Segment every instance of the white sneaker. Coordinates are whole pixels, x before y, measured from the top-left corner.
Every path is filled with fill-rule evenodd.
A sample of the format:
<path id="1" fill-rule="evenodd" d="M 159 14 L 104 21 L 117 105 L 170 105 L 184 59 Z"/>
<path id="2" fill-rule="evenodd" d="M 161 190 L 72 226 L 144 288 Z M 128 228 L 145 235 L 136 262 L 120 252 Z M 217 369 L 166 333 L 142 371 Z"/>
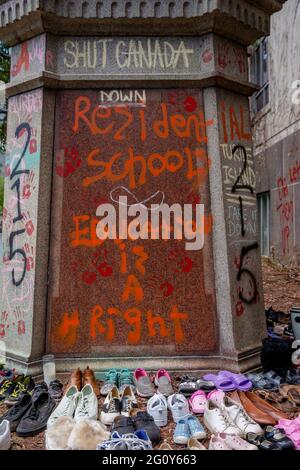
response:
<path id="1" fill-rule="evenodd" d="M 247 433 L 252 432 L 259 435 L 263 434 L 263 431 L 259 424 L 252 420 L 246 412 L 243 407 L 231 399 L 229 397 L 225 396 L 220 407 L 223 411 L 228 417 L 231 422 L 240 429 L 241 433 L 240 432 L 241 437 L 245 437 Z M 226 432 L 227 434 L 231 434 L 227 431 Z"/>
<path id="2" fill-rule="evenodd" d="M 111 391 L 107 395 L 103 405 L 103 408 L 101 412 L 101 422 L 106 425 L 111 425 L 116 417 L 120 415 L 121 409 L 121 404 L 120 395 L 118 390 L 116 386 L 114 386 Z"/>
<path id="3" fill-rule="evenodd" d="M 209 445 L 209 450 L 222 451 L 226 451 L 231 450 L 227 445 L 224 440 L 219 438 L 218 436 L 212 435 Z"/>
<path id="4" fill-rule="evenodd" d="M 93 388 L 90 384 L 86 384 L 83 388 L 79 394 L 79 398 L 74 417 L 75 421 L 78 422 L 84 419 L 90 419 L 97 420 L 98 416 L 98 401 L 93 389 Z"/>
<path id="5" fill-rule="evenodd" d="M 212 434 L 217 434 L 225 432 L 229 434 L 237 435 L 241 436 L 241 431 L 237 426 L 232 423 L 227 414 L 224 413 L 222 409 L 216 406 L 211 400 L 207 400 L 205 407 L 204 418 L 204 422 L 205 426 L 209 429 Z"/>
<path id="6" fill-rule="evenodd" d="M 9 450 L 11 445 L 11 441 L 10 422 L 7 420 L 3 420 L 1 424 L 0 425 L 0 450 Z"/>
<path id="7" fill-rule="evenodd" d="M 181 418 L 185 418 L 189 413 L 189 407 L 188 402 L 184 395 L 180 394 L 174 394 L 168 397 L 168 406 L 172 413 L 173 419 L 176 424 Z"/>
<path id="8" fill-rule="evenodd" d="M 223 440 L 225 445 L 231 449 L 232 450 L 243 451 L 247 451 L 258 450 L 258 447 L 247 442 L 246 440 L 242 439 L 238 436 L 231 435 L 223 433 L 221 433 L 217 436 L 219 440 Z"/>
<path id="9" fill-rule="evenodd" d="M 73 385 L 67 390 L 64 396 L 59 404 L 50 416 L 47 423 L 47 427 L 52 426 L 59 417 L 66 416 L 73 417 L 77 405 L 77 401 L 79 393 L 77 386 Z"/>
<path id="10" fill-rule="evenodd" d="M 151 397 L 148 401 L 147 406 L 147 411 L 149 415 L 153 417 L 155 423 L 158 427 L 162 427 L 167 425 L 168 420 L 168 416 L 167 401 L 164 395 L 160 394 L 161 393 L 157 393 Z"/>

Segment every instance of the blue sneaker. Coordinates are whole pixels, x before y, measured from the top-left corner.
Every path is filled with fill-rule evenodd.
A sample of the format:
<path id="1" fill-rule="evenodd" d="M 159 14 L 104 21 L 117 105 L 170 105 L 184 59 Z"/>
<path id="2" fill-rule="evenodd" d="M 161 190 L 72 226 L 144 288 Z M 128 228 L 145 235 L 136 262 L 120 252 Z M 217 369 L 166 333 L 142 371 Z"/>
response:
<path id="1" fill-rule="evenodd" d="M 186 420 L 189 430 L 191 437 L 196 439 L 199 440 L 205 439 L 207 437 L 206 432 L 203 427 L 199 421 L 195 416 L 189 415 L 186 419 Z"/>
<path id="2" fill-rule="evenodd" d="M 173 439 L 175 443 L 180 445 L 187 444 L 189 439 L 191 436 L 189 427 L 187 421 L 187 419 L 183 418 L 178 420 L 174 433 L 174 435 Z"/>
<path id="3" fill-rule="evenodd" d="M 105 373 L 105 380 L 103 386 L 102 384 L 101 392 L 100 390 L 101 395 L 106 396 L 111 392 L 114 387 L 118 387 L 118 373 L 116 369 L 111 369 Z"/>

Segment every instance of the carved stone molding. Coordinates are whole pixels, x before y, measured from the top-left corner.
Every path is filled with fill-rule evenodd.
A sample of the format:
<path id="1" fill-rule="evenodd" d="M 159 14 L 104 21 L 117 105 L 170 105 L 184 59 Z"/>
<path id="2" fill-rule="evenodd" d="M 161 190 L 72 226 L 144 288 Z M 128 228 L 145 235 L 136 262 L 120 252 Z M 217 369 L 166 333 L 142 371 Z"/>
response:
<path id="1" fill-rule="evenodd" d="M 34 15 L 32 33 L 35 29 L 35 24 L 39 15 L 40 21 L 50 14 L 53 21 L 53 14 L 59 19 L 58 23 L 53 22 L 52 29 L 59 28 L 61 33 L 66 25 L 66 21 L 74 23 L 74 27 L 78 29 L 78 34 L 87 33 L 85 26 L 89 23 L 97 21 L 98 25 L 109 25 L 111 30 L 121 20 L 125 22 L 129 33 L 129 28 L 136 24 L 151 22 L 154 34 L 159 34 L 159 29 L 155 29 L 156 24 L 160 25 L 161 34 L 164 35 L 164 27 L 172 23 L 185 23 L 191 27 L 191 34 L 204 28 L 199 24 L 205 17 L 218 15 L 225 20 L 231 19 L 232 29 L 236 28 L 235 35 L 239 34 L 238 29 L 246 28 L 255 33 L 256 37 L 269 34 L 269 23 L 271 14 L 281 9 L 283 1 L 271 0 L 258 1 L 254 0 L 140 0 L 75 0 L 12 0 L 0 1 L 0 38 L 5 39 L 5 29 L 14 26 L 16 35 L 22 38 L 22 29 L 17 30 L 19 22 Z M 105 29 L 99 28 L 99 34 L 106 33 Z M 217 27 L 222 28 L 222 19 Z M 8 32 L 8 42 L 14 42 L 9 37 Z M 80 25 L 75 21 L 80 19 Z M 176 30 L 171 32 L 176 35 Z M 49 26 L 49 21 L 45 23 Z"/>

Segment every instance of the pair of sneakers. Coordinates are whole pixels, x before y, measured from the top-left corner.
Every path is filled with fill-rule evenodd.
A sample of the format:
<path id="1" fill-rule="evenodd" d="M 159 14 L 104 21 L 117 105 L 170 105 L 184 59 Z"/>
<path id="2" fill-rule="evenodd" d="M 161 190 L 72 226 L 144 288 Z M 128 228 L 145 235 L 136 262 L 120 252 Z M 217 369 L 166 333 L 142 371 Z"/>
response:
<path id="1" fill-rule="evenodd" d="M 183 395 L 179 394 L 172 394 L 166 399 L 164 395 L 160 393 L 155 393 L 148 401 L 147 406 L 147 410 L 149 414 L 153 417 L 155 422 L 157 426 L 162 427 L 166 426 L 168 421 L 168 409 L 171 411 L 174 422 L 177 423 L 181 419 L 186 417 L 189 413 L 189 405 L 187 399 Z"/>
<path id="2" fill-rule="evenodd" d="M 246 412 L 242 406 L 227 396 L 226 396 L 224 392 L 217 390 L 209 394 L 205 407 L 204 416 L 204 424 L 210 431 L 214 435 L 222 433 L 244 437 L 249 433 L 255 433 L 259 435 L 263 434 L 263 430 Z"/>
<path id="3" fill-rule="evenodd" d="M 98 414 L 98 401 L 95 393 L 93 388 L 91 384 L 87 384 L 79 391 L 76 385 L 71 385 L 67 390 L 63 398 L 57 407 L 54 411 L 49 418 L 47 423 L 47 427 L 51 426 L 55 423 L 57 419 L 63 416 L 68 416 L 72 418 L 74 417 L 75 421 L 78 422 L 84 419 L 92 419 L 97 420 Z"/>
<path id="4" fill-rule="evenodd" d="M 143 430 L 139 430 L 131 434 L 126 434 L 121 436 L 118 432 L 113 432 L 110 439 L 97 446 L 97 450 L 110 450 L 108 451 L 117 450 L 152 450 L 152 444 L 147 433 Z"/>
<path id="5" fill-rule="evenodd" d="M 132 389 L 130 384 L 123 389 L 123 393 L 120 393 L 117 387 L 115 385 L 112 389 L 108 394 L 105 399 L 101 413 L 101 420 L 103 424 L 107 425 L 111 425 L 116 417 L 122 415 L 128 417 L 130 414 L 132 409 L 139 407 Z"/>
<path id="6" fill-rule="evenodd" d="M 181 445 L 185 445 L 192 439 L 201 440 L 206 438 L 206 432 L 203 427 L 199 421 L 194 415 L 189 415 L 185 417 L 178 420 L 174 433 L 173 439 L 175 443 Z"/>
<path id="7" fill-rule="evenodd" d="M 151 378 L 143 368 L 137 368 L 134 374 L 134 379 L 136 387 L 137 393 L 140 397 L 147 398 L 151 397 L 155 392 L 155 385 L 157 388 L 158 393 L 165 396 L 169 396 L 174 393 L 171 376 L 165 369 L 161 369 L 156 372 L 155 377 Z"/>
<path id="8" fill-rule="evenodd" d="M 104 384 L 102 386 L 100 392 L 102 396 L 107 396 L 111 392 L 114 387 L 119 388 L 120 393 L 122 394 L 127 386 L 130 386 L 134 393 L 135 389 L 135 385 L 134 382 L 133 377 L 129 369 L 123 369 L 119 371 L 115 369 L 111 369 L 106 372 Z"/>

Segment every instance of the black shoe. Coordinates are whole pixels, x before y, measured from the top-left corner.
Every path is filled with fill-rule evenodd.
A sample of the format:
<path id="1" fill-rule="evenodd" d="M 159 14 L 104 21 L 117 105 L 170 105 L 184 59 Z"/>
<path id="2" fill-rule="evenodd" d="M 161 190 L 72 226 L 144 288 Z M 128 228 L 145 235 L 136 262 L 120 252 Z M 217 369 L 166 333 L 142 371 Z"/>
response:
<path id="1" fill-rule="evenodd" d="M 41 383 L 35 385 L 35 387 L 32 393 L 32 396 L 33 400 L 43 392 L 48 392 L 48 387 L 46 383 L 45 382 L 41 382 Z"/>
<path id="2" fill-rule="evenodd" d="M 286 435 L 282 429 L 275 428 L 271 426 L 267 426 L 265 430 L 265 435 L 266 439 L 275 444 L 282 450 L 293 450 L 294 448 L 294 444 L 292 440 Z"/>
<path id="3" fill-rule="evenodd" d="M 259 450 L 269 450 L 267 451 L 274 450 L 281 450 L 281 448 L 275 443 L 271 441 L 266 439 L 265 436 L 258 435 L 254 433 L 248 433 L 246 436 L 246 440 L 250 443 L 257 446 Z"/>
<path id="4" fill-rule="evenodd" d="M 16 404 L 0 418 L 0 423 L 4 420 L 8 420 L 10 423 L 10 427 L 11 433 L 15 431 L 22 418 L 28 410 L 32 404 L 32 400 L 31 395 L 27 392 L 23 392 L 19 397 L 19 398 Z"/>
<path id="5" fill-rule="evenodd" d="M 59 380 L 55 380 L 49 383 L 49 395 L 55 400 L 59 400 L 62 398 L 63 394 L 63 385 Z"/>
<path id="6" fill-rule="evenodd" d="M 16 429 L 17 435 L 21 437 L 33 436 L 45 430 L 47 426 L 47 421 L 50 416 L 56 405 L 55 401 L 51 398 L 48 392 L 44 391 L 37 393 L 35 389 L 32 399 L 32 403 L 31 406 L 25 415 L 24 415 Z"/>
<path id="7" fill-rule="evenodd" d="M 151 416 L 146 412 L 138 412 L 133 418 L 134 425 L 136 431 L 141 430 L 142 430 L 146 431 L 152 443 L 153 444 L 154 444 L 158 443 L 161 439 L 161 433 L 159 428 L 155 423 L 153 417 Z"/>
<path id="8" fill-rule="evenodd" d="M 111 433 L 116 432 L 118 432 L 120 436 L 124 435 L 125 434 L 132 434 L 135 432 L 135 428 L 133 419 L 130 417 L 121 416 L 117 416 L 114 420 L 112 426 Z"/>

